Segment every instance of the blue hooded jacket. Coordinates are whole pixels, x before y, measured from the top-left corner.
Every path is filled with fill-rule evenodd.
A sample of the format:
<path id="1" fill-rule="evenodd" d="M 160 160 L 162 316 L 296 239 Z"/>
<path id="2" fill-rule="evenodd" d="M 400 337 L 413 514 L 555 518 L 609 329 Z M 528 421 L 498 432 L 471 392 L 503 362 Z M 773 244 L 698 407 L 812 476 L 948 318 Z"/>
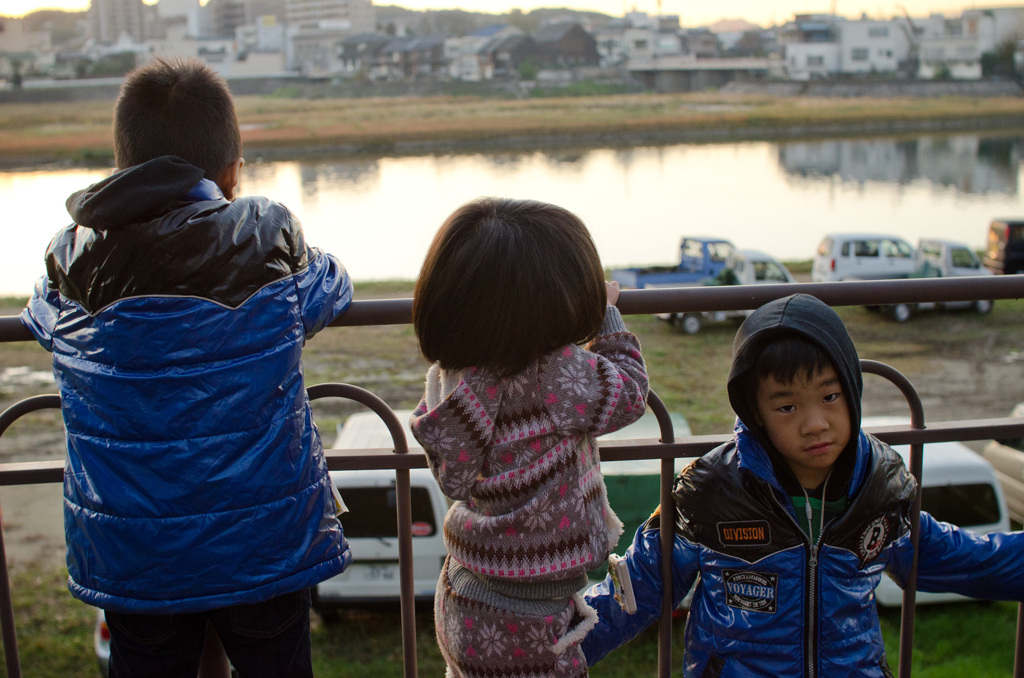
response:
<path id="1" fill-rule="evenodd" d="M 164 157 L 119 172 L 67 199 L 75 223 L 56 234 L 46 253 L 47 272 L 20 318 L 44 347 L 51 351 L 67 434 L 64 498 L 69 588 L 75 597 L 106 610 L 142 613 L 185 613 L 256 602 L 309 587 L 344 570 L 351 557 L 335 512 L 328 471 L 304 386 L 301 358 L 303 343 L 347 309 L 353 295 L 349 276 L 336 258 L 306 246 L 299 221 L 282 205 L 257 197 L 228 201 L 202 171 L 175 157 Z"/>
<path id="2" fill-rule="evenodd" d="M 912 562 L 909 517 L 917 485 L 897 454 L 885 444 L 859 430 L 861 386 L 860 362 L 841 320 L 828 306 L 808 295 L 796 295 L 768 303 L 746 319 L 737 336 L 728 393 L 739 418 L 734 439 L 699 458 L 678 475 L 673 491 L 675 532 L 671 568 L 674 606 L 696 585 L 685 629 L 683 675 L 690 678 L 890 677 L 873 592 L 885 570 L 899 583 L 908 579 Z M 798 522 L 786 488 L 793 479 L 763 431 L 746 425 L 753 418 L 744 375 L 756 363 L 760 343 L 785 331 L 800 334 L 819 345 L 830 358 L 847 394 L 854 434 L 833 469 L 844 482 L 836 484 L 848 502 L 845 511 L 827 523 L 813 544 Z M 923 591 L 949 591 L 980 598 L 1024 599 L 1024 533 L 978 535 L 935 520 L 922 512 L 918 588 Z M 598 611 L 599 621 L 582 645 L 590 665 L 649 626 L 660 614 L 662 589 L 658 527 L 664 515 L 656 515 L 638 530 L 626 556 L 639 610 L 627 615 L 614 599 L 610 578 L 588 590 L 586 601 Z"/>

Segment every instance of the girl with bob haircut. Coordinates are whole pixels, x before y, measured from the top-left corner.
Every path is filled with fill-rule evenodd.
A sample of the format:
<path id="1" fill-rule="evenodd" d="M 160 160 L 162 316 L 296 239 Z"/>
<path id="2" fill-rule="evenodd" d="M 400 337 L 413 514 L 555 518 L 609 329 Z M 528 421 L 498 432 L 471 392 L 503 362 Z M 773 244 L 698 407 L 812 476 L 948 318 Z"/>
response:
<path id="1" fill-rule="evenodd" d="M 637 338 L 627 331 L 615 304 L 620 293 L 616 283 L 606 283 L 593 240 L 581 220 L 563 208 L 535 201 L 483 198 L 461 206 L 443 223 L 430 248 L 414 289 L 413 322 L 422 353 L 430 362 L 424 395 L 411 418 L 412 433 L 426 450 L 430 469 L 453 504 L 445 518 L 444 535 L 449 555 L 442 569 L 435 598 L 435 632 L 451 678 L 473 678 L 491 675 L 573 677 L 588 675 L 579 642 L 596 623 L 596 615 L 578 593 L 587 583 L 586 571 L 602 566 L 622 532 L 622 525 L 608 504 L 595 437 L 635 422 L 644 412 L 649 384 Z"/>

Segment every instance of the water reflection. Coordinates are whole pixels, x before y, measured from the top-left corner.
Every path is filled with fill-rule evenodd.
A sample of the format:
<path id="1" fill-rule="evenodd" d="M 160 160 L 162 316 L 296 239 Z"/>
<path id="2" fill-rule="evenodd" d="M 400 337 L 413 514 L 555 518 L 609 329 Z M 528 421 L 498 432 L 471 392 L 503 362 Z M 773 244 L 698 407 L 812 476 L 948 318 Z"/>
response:
<path id="1" fill-rule="evenodd" d="M 362 161 L 353 161 L 312 164 L 300 163 L 300 180 L 304 189 L 312 193 L 316 193 L 318 185 L 340 185 L 349 184 L 366 188 L 371 187 L 379 182 L 379 166 L 376 158 Z"/>
<path id="2" fill-rule="evenodd" d="M 779 162 L 788 174 L 803 179 L 837 178 L 842 181 L 862 185 L 869 181 L 905 185 L 922 180 L 940 188 L 950 188 L 966 194 L 983 194 L 996 193 L 1016 195 L 1020 181 L 1019 172 L 1024 141 L 1021 137 L 979 137 L 975 135 L 963 135 L 897 140 L 848 140 L 788 143 L 779 145 Z"/>
<path id="3" fill-rule="evenodd" d="M 923 235 L 961 240 L 976 248 L 983 247 L 987 225 L 994 217 L 1024 216 L 1021 189 L 1022 138 L 1017 136 L 960 136 L 775 143 L 762 142 L 532 151 L 388 158 L 345 156 L 304 161 L 252 162 L 244 167 L 240 195 L 265 195 L 286 205 L 302 220 L 308 242 L 340 256 L 356 279 L 414 278 L 436 229 L 458 204 L 485 195 L 535 199 L 556 203 L 575 212 L 588 224 L 606 266 L 672 263 L 683 235 L 715 235 L 731 239 L 739 247 L 759 249 L 785 260 L 810 258 L 824 233 L 835 231 L 872 231 L 894 233 L 914 242 Z M 42 255 L 53 233 L 70 221 L 62 203 L 69 194 L 107 176 L 107 170 L 0 172 L 0 213 L 5 214 L 4 247 L 0 249 L 0 294 L 28 294 L 35 279 L 43 272 Z"/>

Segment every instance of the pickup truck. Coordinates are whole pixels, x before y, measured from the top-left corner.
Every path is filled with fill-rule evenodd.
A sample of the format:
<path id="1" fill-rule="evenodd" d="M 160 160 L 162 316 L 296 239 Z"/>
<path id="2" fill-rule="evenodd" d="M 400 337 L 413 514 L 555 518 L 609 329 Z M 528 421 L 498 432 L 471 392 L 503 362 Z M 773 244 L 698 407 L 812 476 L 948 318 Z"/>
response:
<path id="1" fill-rule="evenodd" d="M 618 281 L 623 288 L 636 287 L 634 282 L 639 282 L 646 289 L 714 285 L 746 285 L 797 282 L 784 265 L 769 255 L 755 250 L 736 250 L 728 241 L 693 238 L 683 238 L 684 252 L 688 241 L 695 252 L 694 243 L 701 243 L 705 252 L 710 252 L 709 245 L 729 247 L 723 261 L 707 260 L 705 272 L 698 274 L 694 269 L 673 273 L 666 267 L 656 269 L 621 269 L 612 271 L 612 279 Z M 720 322 L 733 318 L 745 318 L 751 311 L 714 311 L 708 312 L 657 314 L 658 318 L 675 324 L 687 334 L 696 334 L 707 322 Z"/>
<path id="2" fill-rule="evenodd" d="M 679 263 L 673 266 L 660 266 L 614 269 L 611 275 L 612 279 L 618 282 L 623 289 L 642 289 L 652 287 L 668 287 L 689 284 L 697 284 L 704 280 L 716 278 L 727 265 L 729 256 L 735 249 L 732 243 L 724 239 L 705 237 L 684 237 L 681 243 Z"/>
<path id="3" fill-rule="evenodd" d="M 983 276 L 994 274 L 982 265 L 976 254 L 964 243 L 947 240 L 927 238 L 919 241 L 915 254 L 915 270 L 902 278 L 947 277 L 954 276 Z M 898 322 L 906 322 L 915 312 L 931 309 L 971 309 L 980 314 L 987 314 L 993 309 L 993 300 L 978 300 L 961 302 L 934 302 L 911 304 L 904 303 L 871 307 L 872 310 L 879 310 Z"/>

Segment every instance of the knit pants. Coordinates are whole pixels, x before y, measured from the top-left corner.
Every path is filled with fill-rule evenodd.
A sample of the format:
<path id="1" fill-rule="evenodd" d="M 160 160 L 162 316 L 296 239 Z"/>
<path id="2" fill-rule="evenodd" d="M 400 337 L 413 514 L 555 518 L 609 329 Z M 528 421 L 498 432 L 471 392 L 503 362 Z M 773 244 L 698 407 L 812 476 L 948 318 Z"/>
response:
<path id="1" fill-rule="evenodd" d="M 480 593 L 480 588 L 469 591 L 449 577 L 450 556 L 441 571 L 435 602 L 435 624 L 438 642 L 447 666 L 446 678 L 586 678 L 587 666 L 580 644 L 584 636 L 597 622 L 596 612 L 587 606 L 579 594 L 556 600 L 526 601 L 492 593 L 471 596 L 466 594 Z"/>

